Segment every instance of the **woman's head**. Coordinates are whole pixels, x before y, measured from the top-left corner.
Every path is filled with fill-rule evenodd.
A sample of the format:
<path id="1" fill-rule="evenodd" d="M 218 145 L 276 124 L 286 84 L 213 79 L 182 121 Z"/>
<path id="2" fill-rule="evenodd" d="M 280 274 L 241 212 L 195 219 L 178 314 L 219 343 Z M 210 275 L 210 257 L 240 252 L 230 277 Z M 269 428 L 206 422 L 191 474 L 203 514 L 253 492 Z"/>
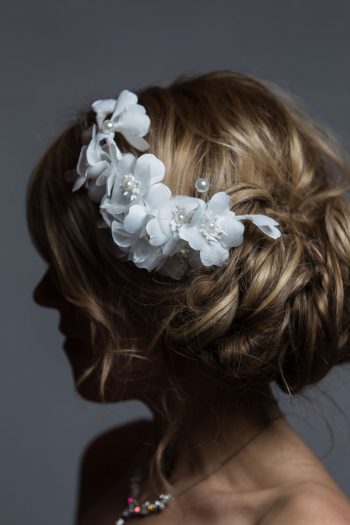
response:
<path id="1" fill-rule="evenodd" d="M 243 244 L 230 250 L 229 264 L 215 268 L 200 267 L 180 282 L 136 267 L 133 263 L 119 260 L 109 230 L 97 228 L 100 217 L 98 207 L 84 191 L 72 192 L 72 183 L 67 182 L 65 174 L 75 168 L 82 145 L 81 135 L 95 120 L 92 111 L 83 112 L 47 151 L 33 172 L 28 191 L 28 223 L 35 245 L 48 264 L 57 288 L 65 299 L 86 321 L 87 340 L 91 343 L 91 375 L 100 385 L 106 399 L 115 399 L 127 392 L 134 394 L 142 384 L 144 399 L 159 400 L 159 410 L 172 410 L 179 419 L 189 401 L 187 386 L 210 384 L 213 389 L 231 391 L 264 391 L 273 380 L 286 392 L 295 393 L 323 378 L 334 365 L 350 359 L 348 320 L 350 305 L 349 282 L 350 252 L 350 207 L 345 196 L 350 186 L 349 169 L 343 154 L 331 137 L 305 115 L 294 102 L 274 88 L 245 75 L 231 72 L 216 72 L 196 77 L 179 79 L 168 87 L 150 87 L 139 91 L 139 103 L 144 106 L 151 120 L 150 130 L 146 138 L 150 145 L 149 151 L 162 160 L 166 168 L 164 180 L 174 195 L 193 195 L 196 178 L 205 177 L 211 184 L 208 195 L 220 190 L 229 194 L 235 214 L 265 214 L 279 222 L 282 235 L 277 241 L 267 237 L 252 224 L 246 222 Z M 121 137 L 122 150 L 136 153 Z"/>

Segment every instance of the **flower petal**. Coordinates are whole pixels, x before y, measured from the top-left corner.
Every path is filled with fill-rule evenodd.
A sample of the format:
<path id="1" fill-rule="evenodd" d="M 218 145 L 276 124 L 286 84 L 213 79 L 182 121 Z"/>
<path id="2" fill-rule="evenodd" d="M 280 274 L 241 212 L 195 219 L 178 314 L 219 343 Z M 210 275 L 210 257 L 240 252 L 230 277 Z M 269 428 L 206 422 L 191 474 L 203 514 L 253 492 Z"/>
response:
<path id="1" fill-rule="evenodd" d="M 113 202 L 107 195 L 104 195 L 102 199 L 100 204 L 100 208 L 105 210 L 108 214 L 116 217 L 121 215 L 128 210 L 129 206 L 123 206 L 118 203 Z"/>
<path id="2" fill-rule="evenodd" d="M 150 119 L 146 112 L 144 107 L 138 104 L 127 106 L 120 114 L 116 120 L 113 116 L 114 128 L 117 131 L 140 135 L 140 136 L 144 136 L 149 130 L 150 124 Z"/>
<path id="3" fill-rule="evenodd" d="M 104 172 L 109 168 L 109 165 L 107 161 L 99 161 L 93 165 L 89 166 L 87 170 L 87 177 L 90 179 L 94 179 Z"/>
<path id="4" fill-rule="evenodd" d="M 192 227 L 185 224 L 179 228 L 178 234 L 180 238 L 188 242 L 192 249 L 196 250 L 200 250 L 205 246 L 206 242 L 204 238 L 196 227 Z"/>
<path id="5" fill-rule="evenodd" d="M 124 226 L 126 230 L 130 233 L 138 233 L 143 227 L 145 223 L 147 215 L 148 215 L 147 210 L 144 206 L 136 204 L 129 207 L 129 211 L 124 220 Z"/>
<path id="6" fill-rule="evenodd" d="M 147 232 L 150 236 L 149 243 L 154 246 L 159 246 L 166 242 L 167 240 L 167 236 L 165 235 L 160 227 L 159 223 L 157 218 L 153 218 L 147 222 L 146 228 Z"/>
<path id="7" fill-rule="evenodd" d="M 96 125 L 93 125 L 92 130 L 92 137 L 87 147 L 86 152 L 86 156 L 87 162 L 91 165 L 93 164 L 100 159 L 101 148 L 97 139 L 96 132 Z"/>
<path id="8" fill-rule="evenodd" d="M 149 271 L 151 271 L 158 265 L 160 260 L 164 256 L 162 256 L 160 248 L 151 245 L 144 239 L 142 239 L 132 246 L 131 258 L 135 265 L 140 268 L 145 268 Z"/>
<path id="9" fill-rule="evenodd" d="M 275 239 L 281 237 L 281 232 L 275 226 L 280 225 L 277 221 L 270 217 L 262 214 L 249 214 L 245 215 L 239 215 L 235 218 L 242 219 L 249 219 L 257 226 L 266 234 L 271 237 Z"/>
<path id="10" fill-rule="evenodd" d="M 104 99 L 100 100 L 101 99 L 94 101 L 91 106 L 97 115 L 96 119 L 99 129 L 103 128 L 102 127 L 102 124 L 108 114 L 113 112 L 117 102 L 117 100 L 113 99 Z"/>
<path id="11" fill-rule="evenodd" d="M 138 100 L 138 99 L 137 95 L 128 90 L 123 90 L 119 95 L 117 99 L 114 111 L 113 116 L 117 116 L 128 106 L 135 104 L 137 104 Z"/>
<path id="12" fill-rule="evenodd" d="M 106 185 L 107 195 L 109 196 L 111 195 L 111 191 L 115 181 L 116 174 L 116 170 L 114 168 L 111 173 L 109 175 L 106 181 Z"/>
<path id="13" fill-rule="evenodd" d="M 200 253 L 200 258 L 204 266 L 220 265 L 228 259 L 229 255 L 229 251 L 225 248 L 218 242 L 213 242 L 209 244 L 206 242 Z"/>
<path id="14" fill-rule="evenodd" d="M 118 174 L 124 175 L 130 173 L 134 172 L 134 166 L 137 159 L 136 158 L 133 154 L 129 153 L 123 155 L 118 164 L 117 168 Z"/>
<path id="15" fill-rule="evenodd" d="M 223 215 L 222 220 L 222 225 L 225 232 L 220 236 L 219 241 L 223 247 L 227 249 L 239 246 L 243 241 L 243 235 L 245 227 L 236 217 L 234 213 L 229 211 Z"/>
<path id="16" fill-rule="evenodd" d="M 150 147 L 149 146 L 148 142 L 139 136 L 137 135 L 133 135 L 129 133 L 123 132 L 122 134 L 129 144 L 131 145 L 140 151 L 144 151 L 148 149 Z"/>
<path id="17" fill-rule="evenodd" d="M 106 142 L 103 146 L 99 146 L 100 148 L 100 154 L 101 160 L 106 160 L 111 163 L 117 165 L 117 164 L 122 157 L 123 156 L 119 149 L 117 145 L 114 141 L 110 141 L 112 142 Z"/>
<path id="18" fill-rule="evenodd" d="M 230 200 L 230 199 L 229 195 L 225 192 L 216 192 L 211 198 L 207 204 L 207 209 L 210 210 L 216 214 L 221 215 L 225 209 L 229 208 Z"/>
<path id="19" fill-rule="evenodd" d="M 86 181 L 86 177 L 83 177 L 81 176 L 77 178 L 73 186 L 72 191 L 75 191 L 79 189 Z"/>
<path id="20" fill-rule="evenodd" d="M 196 198 L 197 202 L 197 206 L 194 211 L 191 218 L 190 227 L 197 226 L 199 225 L 201 221 L 206 210 L 206 204 L 202 199 L 198 198 Z"/>
<path id="21" fill-rule="evenodd" d="M 188 214 L 196 209 L 199 205 L 199 201 L 200 199 L 193 197 L 192 197 L 185 195 L 178 195 L 174 196 L 174 202 L 177 206 L 185 208 L 187 214 Z"/>
<path id="22" fill-rule="evenodd" d="M 145 204 L 152 210 L 158 210 L 166 204 L 168 207 L 171 196 L 171 191 L 168 186 L 162 183 L 158 183 L 151 186 L 147 195 L 144 199 Z"/>
<path id="23" fill-rule="evenodd" d="M 86 178 L 86 172 L 88 165 L 86 157 L 87 146 L 83 146 L 80 152 L 78 161 L 77 166 L 77 173 L 81 176 L 85 176 Z"/>
<path id="24" fill-rule="evenodd" d="M 111 226 L 112 236 L 115 243 L 120 246 L 127 247 L 131 246 L 133 239 L 129 236 L 131 235 L 127 235 L 123 226 L 119 221 L 113 221 Z"/>
<path id="25" fill-rule="evenodd" d="M 111 227 L 112 217 L 104 208 L 100 207 L 100 214 L 102 215 L 104 222 L 105 220 L 106 226 L 107 227 Z"/>
<path id="26" fill-rule="evenodd" d="M 170 237 L 167 241 L 162 248 L 162 250 L 163 254 L 168 256 L 172 255 L 179 250 L 178 249 L 178 248 L 181 242 L 183 242 L 183 241 L 177 238 L 172 238 Z"/>
<path id="27" fill-rule="evenodd" d="M 120 115 L 115 118 L 113 118 L 114 130 L 123 134 L 127 141 L 135 147 L 142 150 L 147 149 L 148 144 L 142 137 L 148 133 L 150 125 L 150 119 L 146 113 L 144 107 L 137 104 L 126 107 Z"/>
<path id="28" fill-rule="evenodd" d="M 103 113 L 107 114 L 112 113 L 116 105 L 117 101 L 116 99 L 99 99 L 95 101 L 94 101 L 91 106 L 93 110 L 97 113 Z"/>
<path id="29" fill-rule="evenodd" d="M 150 181 L 151 185 L 159 182 L 163 179 L 165 172 L 165 166 L 162 161 L 152 154 L 142 154 L 137 160 L 135 167 L 135 175 L 139 180 L 144 181 Z"/>

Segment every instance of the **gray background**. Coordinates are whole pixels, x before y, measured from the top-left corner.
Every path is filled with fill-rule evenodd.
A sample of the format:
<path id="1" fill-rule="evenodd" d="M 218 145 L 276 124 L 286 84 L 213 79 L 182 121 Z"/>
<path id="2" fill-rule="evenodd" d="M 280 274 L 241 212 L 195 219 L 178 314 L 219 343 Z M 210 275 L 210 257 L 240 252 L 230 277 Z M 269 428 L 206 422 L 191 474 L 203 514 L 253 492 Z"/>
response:
<path id="1" fill-rule="evenodd" d="M 135 89 L 149 83 L 166 83 L 182 73 L 196 73 L 223 68 L 235 69 L 274 81 L 303 99 L 313 114 L 333 128 L 346 145 L 349 141 L 350 68 L 349 63 L 350 37 L 349 33 L 350 3 L 346 1 L 217 0 L 213 1 L 89 0 L 51 2 L 34 0 L 28 2 L 15 0 L 3 4 L 1 10 L 1 153 L 2 227 L 1 252 L 2 302 L 1 415 L 0 520 L 2 524 L 72 525 L 77 491 L 77 472 L 82 451 L 89 441 L 99 433 L 126 420 L 149 415 L 144 406 L 137 401 L 104 407 L 81 400 L 74 390 L 70 368 L 61 349 L 63 336 L 57 330 L 58 312 L 41 308 L 32 302 L 32 290 L 46 268 L 28 239 L 24 211 L 24 193 L 30 170 L 47 145 L 75 114 L 76 108 L 97 98 L 114 97 L 124 88 Z M 350 369 L 337 367 L 322 383 L 306 392 L 306 397 L 289 402 L 283 394 L 278 397 L 289 421 L 322 460 L 346 494 L 350 497 L 349 423 L 320 392 L 324 391 L 334 399 L 349 419 Z M 335 434 L 335 442 L 331 453 L 326 454 L 331 440 L 325 423 L 317 411 L 326 414 Z"/>

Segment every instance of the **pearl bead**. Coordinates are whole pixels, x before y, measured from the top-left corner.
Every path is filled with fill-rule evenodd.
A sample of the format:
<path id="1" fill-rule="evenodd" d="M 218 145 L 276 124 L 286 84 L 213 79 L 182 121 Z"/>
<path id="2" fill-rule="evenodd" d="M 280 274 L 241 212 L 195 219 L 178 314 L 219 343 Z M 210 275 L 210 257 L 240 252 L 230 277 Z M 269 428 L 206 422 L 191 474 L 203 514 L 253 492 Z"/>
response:
<path id="1" fill-rule="evenodd" d="M 196 190 L 201 193 L 208 191 L 209 187 L 209 182 L 207 179 L 203 178 L 200 178 L 196 180 L 195 185 Z"/>
<path id="2" fill-rule="evenodd" d="M 113 131 L 113 122 L 111 120 L 107 119 L 103 121 L 103 129 L 106 131 Z"/>
<path id="3" fill-rule="evenodd" d="M 130 180 L 125 180 L 123 183 L 123 188 L 126 189 L 131 189 L 134 185 L 132 181 Z"/>

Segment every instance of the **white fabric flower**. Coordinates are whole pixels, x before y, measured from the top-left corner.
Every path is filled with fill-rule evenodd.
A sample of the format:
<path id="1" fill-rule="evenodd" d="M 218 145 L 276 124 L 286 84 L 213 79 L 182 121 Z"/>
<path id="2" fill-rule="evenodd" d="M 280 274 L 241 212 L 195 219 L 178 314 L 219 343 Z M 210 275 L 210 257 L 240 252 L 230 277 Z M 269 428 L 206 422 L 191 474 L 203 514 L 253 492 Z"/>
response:
<path id="1" fill-rule="evenodd" d="M 251 221 L 266 234 L 275 239 L 281 235 L 278 222 L 268 216 L 259 214 L 236 215 L 230 208 L 230 196 L 223 191 L 215 193 L 208 203 L 201 199 L 184 195 L 172 196 L 170 188 L 161 182 L 164 177 L 165 167 L 161 160 L 151 154 L 144 154 L 137 158 L 131 153 L 122 154 L 114 138 L 116 132 L 121 133 L 130 144 L 142 151 L 149 146 L 143 138 L 148 132 L 150 121 L 143 106 L 139 105 L 137 95 L 124 89 L 117 99 L 97 100 L 91 105 L 96 114 L 96 124 L 92 125 L 89 145 L 82 146 L 76 170 L 78 175 L 73 187 L 73 192 L 85 185 L 90 199 L 100 203 L 100 210 L 103 220 L 98 226 L 110 228 L 114 242 L 119 249 L 115 252 L 125 260 L 130 260 L 138 267 L 151 271 L 155 269 L 161 274 L 180 280 L 189 268 L 197 269 L 203 266 L 220 266 L 229 258 L 229 248 L 242 244 L 245 226 L 241 221 L 246 219 Z"/>
<path id="2" fill-rule="evenodd" d="M 194 213 L 190 224 L 184 224 L 179 230 L 179 236 L 188 242 L 192 249 L 200 251 L 200 258 L 203 266 L 222 265 L 229 256 L 229 248 L 240 245 L 243 241 L 243 236 L 244 226 L 236 217 L 234 212 L 229 209 L 230 198 L 228 194 L 224 192 L 217 192 L 207 203 L 199 199 L 199 205 Z"/>
<path id="3" fill-rule="evenodd" d="M 198 206 L 199 199 L 187 196 L 178 195 L 172 198 L 170 192 L 168 198 L 156 194 L 153 204 L 157 211 L 155 217 L 148 222 L 146 228 L 150 238 L 149 243 L 156 246 L 162 245 L 162 252 L 167 255 L 172 255 L 184 246 L 179 236 L 179 231 L 182 225 L 190 223 L 194 211 Z"/>
<path id="4" fill-rule="evenodd" d="M 151 186 L 147 194 L 139 204 L 135 204 L 130 207 L 124 221 L 124 227 L 127 231 L 147 238 L 148 242 L 150 238 L 147 229 L 147 225 L 149 220 L 158 215 L 157 203 L 162 199 L 167 199 L 171 193 L 169 188 L 165 185 L 161 183 L 156 183 Z"/>
<path id="5" fill-rule="evenodd" d="M 139 236 L 136 234 L 128 232 L 125 229 L 122 221 L 113 219 L 111 222 L 111 226 L 112 236 L 114 241 L 119 247 L 124 248 L 128 248 L 135 244 L 139 241 Z"/>
<path id="6" fill-rule="evenodd" d="M 141 239 L 138 243 L 132 246 L 130 252 L 130 258 L 137 267 L 146 269 L 149 271 L 156 269 L 160 266 L 161 261 L 167 259 L 164 255 L 163 256 L 159 247 L 150 247 L 149 243 L 145 239 Z"/>
<path id="7" fill-rule="evenodd" d="M 157 266 L 158 266 L 162 258 L 166 259 L 162 254 L 160 248 L 158 247 L 151 246 L 143 236 L 139 237 L 138 233 L 131 233 L 126 230 L 121 222 L 114 220 L 111 225 L 111 229 L 114 242 L 123 250 L 128 250 L 128 259 L 133 261 L 136 266 L 140 268 L 145 268 L 149 271 L 153 270 Z"/>
<path id="8" fill-rule="evenodd" d="M 96 132 L 95 124 L 92 129 L 92 138 L 88 145 L 83 146 L 81 150 L 77 166 L 78 177 L 75 182 L 72 191 L 78 190 L 83 184 L 87 183 L 88 188 L 92 182 L 98 186 L 106 185 L 108 194 L 112 186 L 118 161 L 118 152 L 114 142 L 102 145 L 100 143 L 101 138 L 100 134 Z"/>
<path id="9" fill-rule="evenodd" d="M 111 195 L 104 198 L 101 204 L 101 208 L 111 215 L 116 216 L 127 212 L 130 207 L 138 203 L 142 203 L 147 196 L 152 185 L 156 184 L 164 178 L 165 166 L 158 158 L 151 154 L 144 154 L 137 158 L 131 154 L 123 155 L 117 166 L 113 187 L 111 191 Z"/>
<path id="10" fill-rule="evenodd" d="M 140 151 L 146 150 L 149 146 L 147 142 L 143 137 L 149 132 L 150 120 L 143 106 L 137 103 L 138 99 L 137 95 L 127 90 L 123 90 L 120 94 L 117 100 L 113 99 L 96 100 L 92 105 L 92 108 L 97 114 L 96 120 L 100 131 L 103 137 L 108 141 L 113 141 L 115 132 L 120 132 L 129 143 Z M 109 119 L 105 118 L 110 114 Z"/>
<path id="11" fill-rule="evenodd" d="M 149 190 L 141 203 L 132 205 L 125 214 L 120 215 L 119 221 L 111 221 L 111 215 L 107 217 L 112 226 L 112 234 L 115 243 L 122 247 L 129 247 L 132 260 L 137 261 L 138 267 L 153 268 L 159 264 L 165 258 L 162 254 L 161 250 L 158 246 L 154 246 L 149 243 L 149 236 L 146 229 L 147 222 L 157 213 L 155 204 L 160 197 L 167 198 L 170 193 L 169 188 L 160 182 L 150 186 Z"/>
<path id="12" fill-rule="evenodd" d="M 128 246 L 139 264 L 142 259 L 142 267 L 160 269 L 167 262 L 169 254 L 179 253 L 176 260 L 179 265 L 177 269 L 173 264 L 165 266 L 165 271 L 176 273 L 179 279 L 184 271 L 180 271 L 180 265 L 184 269 L 189 265 L 188 261 L 184 264 L 191 248 L 178 235 L 178 230 L 188 217 L 198 205 L 197 199 L 185 196 L 178 196 L 172 200 L 170 188 L 161 183 L 157 183 L 152 186 L 144 199 L 143 203 L 132 205 L 122 223 L 113 222 L 112 227 L 114 241 L 120 246 Z"/>

